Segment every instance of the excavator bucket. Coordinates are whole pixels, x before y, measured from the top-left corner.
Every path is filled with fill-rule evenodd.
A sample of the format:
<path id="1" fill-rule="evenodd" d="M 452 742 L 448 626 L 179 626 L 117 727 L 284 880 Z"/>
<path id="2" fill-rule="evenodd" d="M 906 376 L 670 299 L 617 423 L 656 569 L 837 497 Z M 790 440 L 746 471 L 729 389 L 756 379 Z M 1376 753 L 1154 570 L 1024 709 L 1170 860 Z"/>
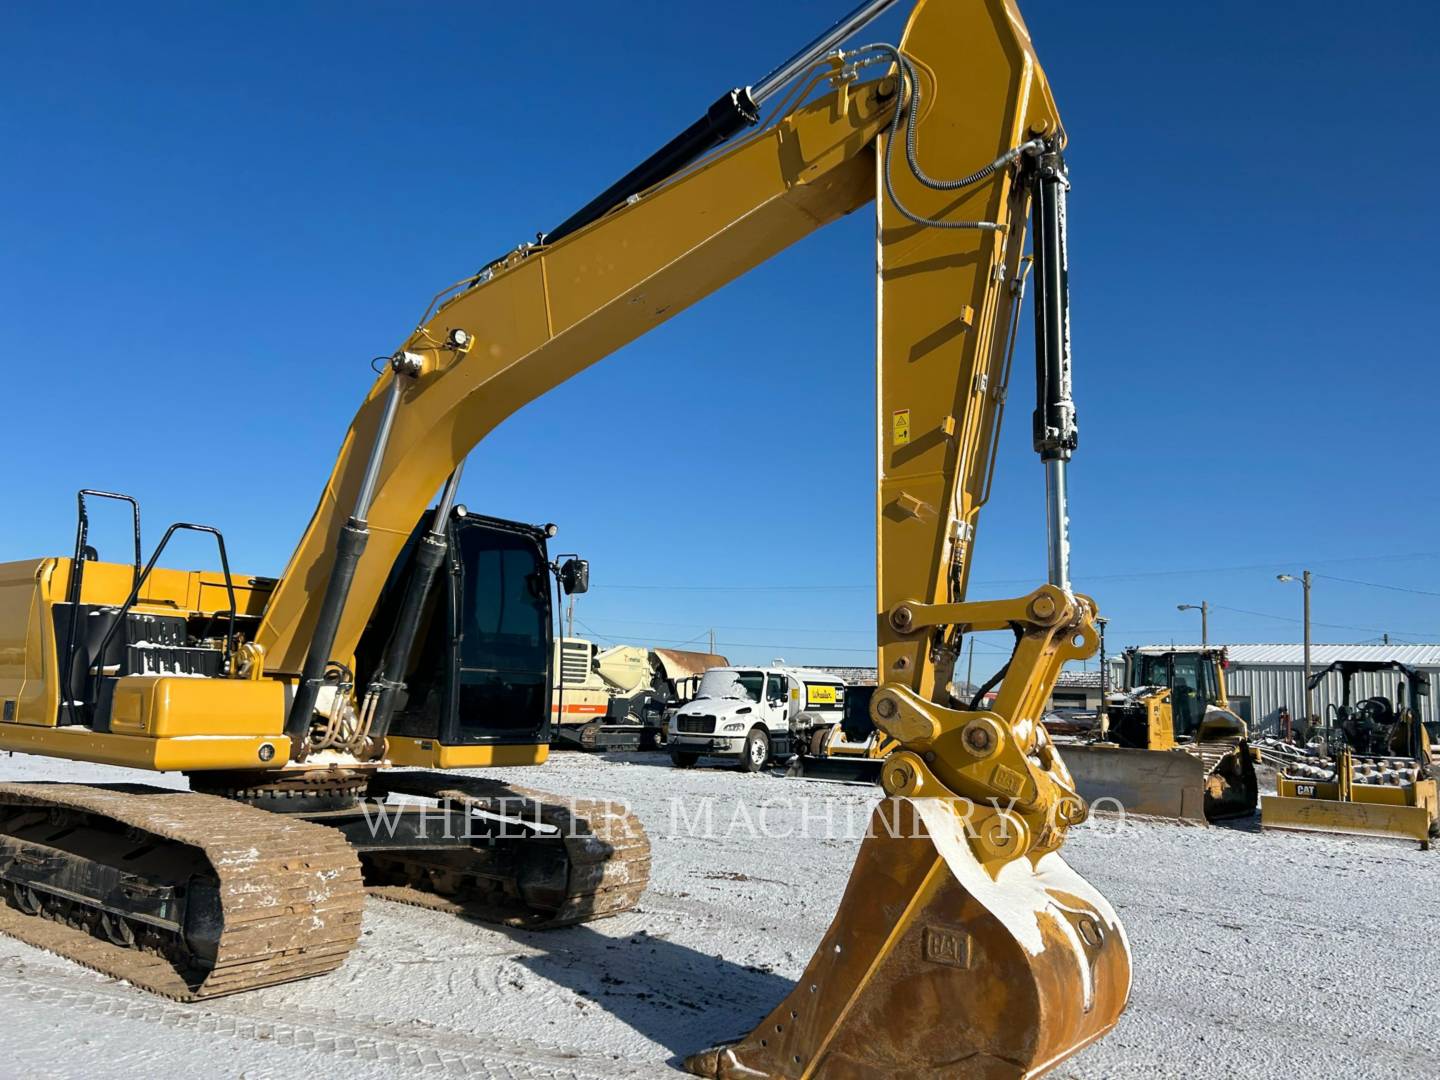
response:
<path id="1" fill-rule="evenodd" d="M 876 809 L 836 917 L 792 993 L 746 1038 L 687 1058 L 688 1071 L 706 1077 L 863 1078 L 883 1076 L 997 1080 L 1039 1076 L 1113 1028 L 1126 1002 L 1130 984 L 1130 951 L 1112 907 L 1055 853 L 1013 861 L 993 878 L 970 850 L 964 800 L 891 797 Z"/>
<path id="2" fill-rule="evenodd" d="M 1143 750 L 1101 745 L 1097 746 L 1064 744 L 1060 749 L 1078 792 L 1095 810 L 1122 810 L 1127 813 L 1177 818 L 1205 824 L 1208 780 L 1206 766 L 1200 759 L 1186 752 L 1173 750 Z M 1255 808 L 1253 794 L 1249 809 Z"/>

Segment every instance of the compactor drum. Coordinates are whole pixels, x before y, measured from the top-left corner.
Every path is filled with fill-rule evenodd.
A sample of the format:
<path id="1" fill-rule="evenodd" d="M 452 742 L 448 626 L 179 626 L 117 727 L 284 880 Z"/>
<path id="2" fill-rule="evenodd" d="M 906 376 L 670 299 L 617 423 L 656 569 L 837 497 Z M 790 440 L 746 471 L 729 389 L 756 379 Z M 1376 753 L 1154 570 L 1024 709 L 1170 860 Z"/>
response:
<path id="1" fill-rule="evenodd" d="M 1316 729 L 1323 756 L 1309 756 L 1286 765 L 1277 776 L 1276 794 L 1262 800 L 1262 828 L 1369 835 L 1414 840 L 1427 850 L 1440 832 L 1440 801 L 1437 797 L 1434 751 L 1420 713 L 1432 695 L 1428 676 L 1397 661 L 1364 661 L 1340 660 L 1313 674 L 1308 686 L 1313 690 L 1333 675 L 1341 677 L 1340 702 L 1329 705 L 1325 725 Z M 1356 702 L 1352 687 L 1357 676 L 1382 674 L 1395 678 L 1395 699 L 1376 695 Z"/>

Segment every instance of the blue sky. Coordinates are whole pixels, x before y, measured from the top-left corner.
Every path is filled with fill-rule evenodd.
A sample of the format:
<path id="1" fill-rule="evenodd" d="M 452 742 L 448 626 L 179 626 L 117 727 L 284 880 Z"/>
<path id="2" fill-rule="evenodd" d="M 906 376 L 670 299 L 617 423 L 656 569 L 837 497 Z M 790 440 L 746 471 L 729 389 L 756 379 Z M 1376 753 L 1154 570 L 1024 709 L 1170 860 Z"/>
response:
<path id="1" fill-rule="evenodd" d="M 175 518 L 224 528 L 236 566 L 278 573 L 311 512 L 349 419 L 370 384 L 369 357 L 395 348 L 435 290 L 562 218 L 736 83 L 751 82 L 851 5 L 849 0 L 723 4 L 492 4 L 11 5 L 0 33 L 1 165 L 0 339 L 9 358 L 1 560 L 67 551 L 73 537 L 73 490 L 98 485 L 139 495 L 152 541 Z M 1434 498 L 1436 201 L 1427 194 L 1440 157 L 1423 119 L 1439 75 L 1436 6 L 1402 0 L 1369 19 L 1350 4 L 1082 4 L 1034 0 L 1023 6 L 1071 134 L 1072 315 L 1082 442 L 1072 472 L 1076 585 L 1099 599 L 1114 643 L 1198 638 L 1198 618 L 1174 605 L 1210 600 L 1214 640 L 1298 641 L 1299 587 L 1275 582 L 1276 571 L 1313 568 L 1317 641 L 1440 640 L 1440 503 Z M 578 605 L 579 628 L 605 641 L 703 642 L 710 627 L 732 660 L 872 663 L 872 218 L 862 211 L 808 240 L 515 416 L 472 455 L 462 498 L 476 510 L 561 525 L 559 546 L 591 557 L 595 589 Z M 972 597 L 1020 594 L 1045 576 L 1041 467 L 1028 447 L 1029 373 L 1019 366 L 994 500 L 980 523 Z M 124 531 L 113 519 L 96 527 L 103 556 L 120 551 Z M 748 528 L 713 509 L 747 504 L 758 512 Z M 999 643 L 981 643 L 977 675 L 1001 658 Z M 900 21 L 892 15 L 865 36 L 895 40 Z M 175 558 L 204 566 L 210 554 L 198 541 Z"/>

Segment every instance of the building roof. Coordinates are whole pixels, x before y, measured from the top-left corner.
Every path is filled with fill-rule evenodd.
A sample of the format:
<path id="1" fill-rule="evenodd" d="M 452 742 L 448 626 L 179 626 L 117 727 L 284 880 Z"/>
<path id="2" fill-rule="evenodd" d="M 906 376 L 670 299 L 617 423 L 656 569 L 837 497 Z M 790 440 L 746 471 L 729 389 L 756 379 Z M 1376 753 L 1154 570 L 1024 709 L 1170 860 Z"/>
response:
<path id="1" fill-rule="evenodd" d="M 1395 661 L 1417 668 L 1440 668 L 1440 644 L 1397 644 L 1385 645 L 1363 644 L 1311 644 L 1311 668 L 1318 669 L 1339 660 L 1353 660 L 1387 662 Z M 1211 648 L 1225 648 L 1229 664 L 1240 666 L 1301 666 L 1304 662 L 1303 644 L 1291 643 L 1271 644 L 1238 644 L 1212 645 Z M 1145 647 L 1166 649 L 1199 650 L 1198 645 Z"/>
<path id="2" fill-rule="evenodd" d="M 1098 690 L 1101 686 L 1101 675 L 1100 670 L 1094 671 L 1063 671 L 1059 674 L 1056 684 L 1056 688 L 1092 688 Z"/>

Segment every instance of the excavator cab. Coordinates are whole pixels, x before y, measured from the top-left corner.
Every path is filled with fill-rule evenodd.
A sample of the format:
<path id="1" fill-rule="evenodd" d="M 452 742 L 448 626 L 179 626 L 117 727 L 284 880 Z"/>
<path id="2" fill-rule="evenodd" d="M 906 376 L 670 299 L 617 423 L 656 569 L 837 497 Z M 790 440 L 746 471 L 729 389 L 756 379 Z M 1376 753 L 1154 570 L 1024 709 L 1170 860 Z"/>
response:
<path id="1" fill-rule="evenodd" d="M 457 507 L 446 524 L 448 555 L 437 586 L 429 591 L 389 734 L 388 756 L 397 763 L 434 765 L 466 748 L 507 747 L 532 755 L 549 743 L 554 660 L 552 570 L 546 543 L 550 529 L 468 513 Z M 372 676 L 395 624 L 416 548 L 423 540 L 431 515 L 427 513 L 399 558 L 357 649 L 357 676 L 362 685 Z M 554 574 L 562 588 L 581 579 L 570 559 Z M 588 582 L 588 563 L 582 574 Z"/>

